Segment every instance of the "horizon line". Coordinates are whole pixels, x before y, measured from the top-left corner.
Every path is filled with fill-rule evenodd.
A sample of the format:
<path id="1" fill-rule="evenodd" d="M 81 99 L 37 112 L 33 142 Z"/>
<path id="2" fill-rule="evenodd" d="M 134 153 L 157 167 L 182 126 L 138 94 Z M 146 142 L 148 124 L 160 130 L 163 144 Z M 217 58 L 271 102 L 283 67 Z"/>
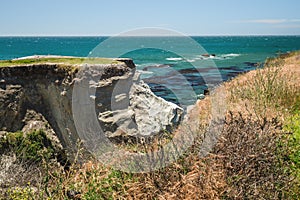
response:
<path id="1" fill-rule="evenodd" d="M 0 35 L 0 37 L 181 37 L 181 36 L 167 35 L 128 35 L 124 36 L 112 35 L 73 35 L 69 34 L 71 35 Z M 193 34 L 189 34 L 191 35 L 186 35 L 186 37 L 224 37 L 228 36 L 235 37 L 248 36 L 252 37 L 259 36 L 300 36 L 300 34 L 205 34 L 201 35 Z M 182 36 L 183 37 L 184 37 L 184 35 Z"/>

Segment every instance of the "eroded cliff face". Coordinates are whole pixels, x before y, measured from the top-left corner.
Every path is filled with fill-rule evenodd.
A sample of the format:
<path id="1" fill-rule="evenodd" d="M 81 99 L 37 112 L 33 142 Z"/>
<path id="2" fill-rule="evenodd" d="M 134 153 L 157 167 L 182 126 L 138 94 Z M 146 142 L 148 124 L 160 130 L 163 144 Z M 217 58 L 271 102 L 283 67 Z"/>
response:
<path id="1" fill-rule="evenodd" d="M 180 122 L 183 112 L 181 108 L 154 95 L 151 91 L 149 87 L 140 81 L 137 73 L 135 73 L 135 66 L 132 60 L 128 59 L 124 59 L 117 64 L 100 64 L 71 66 L 67 66 L 60 64 L 35 64 L 23 66 L 3 67 L 0 68 L 0 131 L 6 131 L 11 132 L 22 130 L 26 124 L 26 115 L 33 110 L 37 113 L 39 113 L 47 120 L 59 139 L 63 147 L 72 153 L 77 150 L 77 143 L 79 139 L 89 139 L 87 138 L 82 138 L 82 134 L 90 135 L 89 131 L 92 123 L 96 123 L 101 129 L 104 135 L 109 138 L 120 137 L 148 137 L 175 126 Z M 96 121 L 92 122 L 96 117 Z"/>

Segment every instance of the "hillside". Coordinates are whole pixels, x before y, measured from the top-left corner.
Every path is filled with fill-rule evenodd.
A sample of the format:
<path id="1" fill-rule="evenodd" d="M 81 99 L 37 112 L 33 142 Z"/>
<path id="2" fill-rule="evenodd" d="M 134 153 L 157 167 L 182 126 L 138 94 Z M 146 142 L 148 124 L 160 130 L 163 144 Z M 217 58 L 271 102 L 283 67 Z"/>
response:
<path id="1" fill-rule="evenodd" d="M 300 81 L 300 53 L 296 52 L 273 59 L 268 59 L 262 68 L 240 75 L 232 80 L 222 84 L 203 100 L 198 101 L 189 114 L 186 121 L 172 134 L 166 133 L 149 144 L 139 143 L 117 144 L 133 152 L 156 152 L 172 139 L 177 138 L 188 141 L 192 135 L 193 143 L 175 162 L 158 170 L 142 173 L 133 173 L 125 172 L 104 166 L 97 161 L 92 159 L 83 163 L 75 159 L 72 163 L 67 161 L 59 162 L 61 155 L 47 135 L 44 130 L 30 131 L 26 135 L 22 133 L 9 133 L 1 138 L 0 150 L 4 148 L 11 150 L 1 154 L 0 171 L 1 196 L 5 199 L 63 199 L 67 198 L 72 199 L 300 199 L 300 173 Z M 81 155 L 81 148 L 78 148 L 77 156 Z M 179 148 L 182 143 L 174 143 Z"/>

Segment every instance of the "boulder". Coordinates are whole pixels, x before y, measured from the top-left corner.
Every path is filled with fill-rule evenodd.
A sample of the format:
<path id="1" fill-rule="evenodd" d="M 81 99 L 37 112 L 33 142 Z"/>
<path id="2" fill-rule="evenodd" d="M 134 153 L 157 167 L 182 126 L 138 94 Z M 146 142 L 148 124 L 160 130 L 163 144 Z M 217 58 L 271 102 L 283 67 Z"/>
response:
<path id="1" fill-rule="evenodd" d="M 126 136 L 135 137 L 147 137 L 159 134 L 163 131 L 170 131 L 180 123 L 183 113 L 183 109 L 173 103 L 167 101 L 162 98 L 156 96 L 151 90 L 149 86 L 142 81 L 138 81 L 140 82 L 133 83 L 128 94 L 129 98 L 128 106 L 124 109 L 111 111 L 107 111 L 99 113 L 99 121 L 106 127 L 111 127 L 105 130 L 105 134 L 110 138 L 115 137 L 128 137 Z M 117 127 L 116 130 L 112 128 Z"/>

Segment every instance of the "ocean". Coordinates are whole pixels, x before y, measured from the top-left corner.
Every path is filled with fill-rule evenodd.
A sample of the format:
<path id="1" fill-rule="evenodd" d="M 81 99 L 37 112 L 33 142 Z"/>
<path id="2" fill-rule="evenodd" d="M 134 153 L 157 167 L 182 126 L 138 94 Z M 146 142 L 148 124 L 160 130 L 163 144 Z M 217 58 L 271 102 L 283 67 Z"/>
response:
<path id="1" fill-rule="evenodd" d="M 300 50 L 300 36 L 221 36 L 197 37 L 120 37 L 116 38 L 106 37 L 0 37 L 0 60 L 5 60 L 34 55 L 58 55 L 87 57 L 128 57 L 133 59 L 142 78 L 150 87 L 154 93 L 163 98 L 183 106 L 193 104 L 197 98 L 201 97 L 205 89 L 214 87 L 222 82 L 230 79 L 241 73 L 257 68 L 266 58 L 275 56 L 279 54 L 297 50 Z"/>

